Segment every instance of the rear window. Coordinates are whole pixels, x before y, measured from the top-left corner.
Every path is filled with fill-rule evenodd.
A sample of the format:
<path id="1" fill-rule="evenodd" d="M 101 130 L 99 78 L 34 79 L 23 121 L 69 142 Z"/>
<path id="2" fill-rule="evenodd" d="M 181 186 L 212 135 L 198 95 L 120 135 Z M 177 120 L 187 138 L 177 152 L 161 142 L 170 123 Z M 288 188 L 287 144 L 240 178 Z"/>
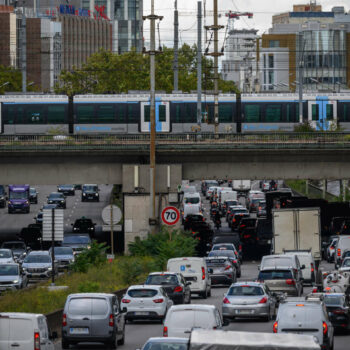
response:
<path id="1" fill-rule="evenodd" d="M 287 267 L 292 266 L 292 258 L 286 257 L 272 257 L 274 258 L 265 259 L 263 260 L 263 264 L 264 268 L 267 267 L 282 266 L 286 266 Z"/>
<path id="2" fill-rule="evenodd" d="M 221 245 L 218 245 L 213 247 L 212 249 L 213 251 L 220 250 L 234 250 L 234 246 L 230 244 L 225 245 L 225 244 Z"/>
<path id="3" fill-rule="evenodd" d="M 187 328 L 191 329 L 194 327 L 206 328 L 210 327 L 211 322 L 210 321 L 210 316 L 208 311 L 204 310 L 183 310 L 179 311 L 176 311 L 171 314 L 171 324 L 175 326 L 175 328 Z"/>
<path id="4" fill-rule="evenodd" d="M 191 198 L 186 198 L 185 201 L 186 204 L 190 203 L 193 204 L 198 204 L 200 202 L 200 198 L 196 197 L 189 197 Z"/>
<path id="5" fill-rule="evenodd" d="M 92 315 L 100 316 L 105 315 L 107 314 L 108 310 L 108 305 L 107 300 L 94 298 L 93 300 L 92 298 Z"/>
<path id="6" fill-rule="evenodd" d="M 239 237 L 237 236 L 232 236 L 226 235 L 228 236 L 217 236 L 213 238 L 213 244 L 226 243 L 232 243 L 236 245 L 238 242 L 239 244 Z"/>
<path id="7" fill-rule="evenodd" d="M 178 282 L 177 276 L 175 275 L 170 275 L 166 274 L 168 275 L 152 275 L 148 276 L 147 281 L 146 279 L 146 284 L 160 285 L 163 284 L 177 284 Z"/>
<path id="8" fill-rule="evenodd" d="M 136 298 L 150 298 L 155 296 L 158 292 L 157 290 L 149 289 L 133 289 L 128 291 L 128 295 L 131 297 Z"/>
<path id="9" fill-rule="evenodd" d="M 10 335 L 11 343 L 15 342 L 28 341 L 32 340 L 34 336 L 33 325 L 32 320 L 16 318 L 12 318 L 14 319 L 10 319 Z"/>
<path id="10" fill-rule="evenodd" d="M 233 296 L 257 296 L 264 295 L 264 292 L 262 288 L 258 286 L 240 285 L 242 286 L 234 286 L 229 289 L 228 295 Z"/>
<path id="11" fill-rule="evenodd" d="M 258 280 L 262 281 L 267 280 L 289 279 L 291 279 L 293 278 L 292 272 L 288 270 L 266 270 L 264 271 L 260 271 L 259 273 Z"/>
<path id="12" fill-rule="evenodd" d="M 217 256 L 222 256 L 235 258 L 235 254 L 234 251 L 230 250 L 214 250 L 216 251 L 211 251 L 208 255 L 208 257 Z"/>
<path id="13" fill-rule="evenodd" d="M 345 301 L 345 298 L 342 296 L 338 295 L 334 296 L 335 295 L 329 295 L 325 294 L 324 297 L 324 301 L 327 307 L 328 306 L 340 306 L 344 305 Z"/>
<path id="14" fill-rule="evenodd" d="M 74 298 L 70 300 L 68 310 L 69 314 L 86 316 L 87 315 L 95 315 L 97 316 L 106 315 L 108 311 L 108 304 L 106 299 L 100 298 Z"/>
<path id="15" fill-rule="evenodd" d="M 168 341 L 163 343 L 159 342 L 149 342 L 145 345 L 144 350 L 187 350 L 187 344 L 183 344 L 175 342 L 170 343 Z"/>

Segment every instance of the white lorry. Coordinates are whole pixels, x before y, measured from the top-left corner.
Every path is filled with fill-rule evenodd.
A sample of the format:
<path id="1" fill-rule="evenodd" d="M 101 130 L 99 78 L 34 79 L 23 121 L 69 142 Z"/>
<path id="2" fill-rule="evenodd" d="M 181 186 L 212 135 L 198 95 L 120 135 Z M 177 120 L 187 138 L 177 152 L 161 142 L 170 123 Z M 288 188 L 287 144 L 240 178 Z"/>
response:
<path id="1" fill-rule="evenodd" d="M 233 180 L 232 183 L 232 189 L 241 193 L 243 192 L 247 192 L 251 190 L 251 180 Z"/>
<path id="2" fill-rule="evenodd" d="M 291 250 L 310 250 L 315 261 L 321 261 L 321 236 L 320 213 L 320 208 L 289 208 L 287 209 L 276 209 L 272 210 L 273 224 L 273 248 L 274 254 L 282 254 L 286 251 Z"/>

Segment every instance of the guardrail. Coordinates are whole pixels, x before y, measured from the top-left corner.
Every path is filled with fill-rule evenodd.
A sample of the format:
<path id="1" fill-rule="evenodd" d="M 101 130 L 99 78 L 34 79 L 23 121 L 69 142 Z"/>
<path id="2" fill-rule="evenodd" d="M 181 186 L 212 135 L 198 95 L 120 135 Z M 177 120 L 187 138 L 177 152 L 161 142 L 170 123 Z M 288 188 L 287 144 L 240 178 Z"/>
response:
<path id="1" fill-rule="evenodd" d="M 350 134 L 346 133 L 324 132 L 314 132 L 310 133 L 267 133 L 245 134 L 233 134 L 223 133 L 219 134 L 205 133 L 161 134 L 156 134 L 156 145 L 158 150 L 162 150 L 187 149 L 302 149 L 306 148 L 323 149 L 341 148 L 346 149 L 350 148 Z M 64 135 L 0 135 L 0 152 L 23 151 L 76 151 L 99 150 L 137 150 L 144 151 L 149 149 L 150 139 L 150 134 L 120 135 L 74 135 L 70 136 Z"/>

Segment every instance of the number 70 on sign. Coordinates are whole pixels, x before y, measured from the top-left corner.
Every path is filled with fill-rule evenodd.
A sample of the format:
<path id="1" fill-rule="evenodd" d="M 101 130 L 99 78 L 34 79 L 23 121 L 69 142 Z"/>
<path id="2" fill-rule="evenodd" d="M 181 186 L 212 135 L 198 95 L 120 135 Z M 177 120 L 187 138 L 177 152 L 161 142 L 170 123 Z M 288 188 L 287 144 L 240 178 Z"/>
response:
<path id="1" fill-rule="evenodd" d="M 170 206 L 168 207 L 167 207 L 162 210 L 161 217 L 164 224 L 169 225 L 169 226 L 174 225 L 178 222 L 180 218 L 180 214 L 179 210 L 175 207 Z"/>

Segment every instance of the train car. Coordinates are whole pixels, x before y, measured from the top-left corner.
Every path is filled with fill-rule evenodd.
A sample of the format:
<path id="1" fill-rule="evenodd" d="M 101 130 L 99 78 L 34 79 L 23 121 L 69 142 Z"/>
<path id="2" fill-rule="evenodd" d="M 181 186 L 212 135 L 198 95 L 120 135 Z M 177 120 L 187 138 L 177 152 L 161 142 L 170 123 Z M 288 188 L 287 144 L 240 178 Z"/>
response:
<path id="1" fill-rule="evenodd" d="M 129 134 L 148 133 L 150 129 L 150 102 L 148 94 L 122 94 L 118 95 L 77 95 L 74 99 L 74 134 Z M 46 94 L 36 95 L 26 95 L 6 95 L 0 96 L 0 132 L 7 135 L 64 133 L 68 133 L 68 96 Z M 299 115 L 299 102 L 297 94 L 268 93 L 264 94 L 243 94 L 241 110 L 242 133 L 283 131 L 292 133 L 296 125 L 300 124 Z M 345 131 L 350 131 L 350 92 L 334 94 L 303 94 L 303 122 L 308 122 L 316 130 L 334 130 L 338 125 Z M 158 94 L 156 98 L 156 132 L 161 133 L 188 133 L 194 131 L 197 124 L 197 94 Z M 219 119 L 218 132 L 223 133 L 235 133 L 237 124 L 236 105 L 236 96 L 232 94 L 219 94 Z M 202 104 L 202 132 L 214 132 L 214 97 L 209 95 L 203 95 Z"/>

